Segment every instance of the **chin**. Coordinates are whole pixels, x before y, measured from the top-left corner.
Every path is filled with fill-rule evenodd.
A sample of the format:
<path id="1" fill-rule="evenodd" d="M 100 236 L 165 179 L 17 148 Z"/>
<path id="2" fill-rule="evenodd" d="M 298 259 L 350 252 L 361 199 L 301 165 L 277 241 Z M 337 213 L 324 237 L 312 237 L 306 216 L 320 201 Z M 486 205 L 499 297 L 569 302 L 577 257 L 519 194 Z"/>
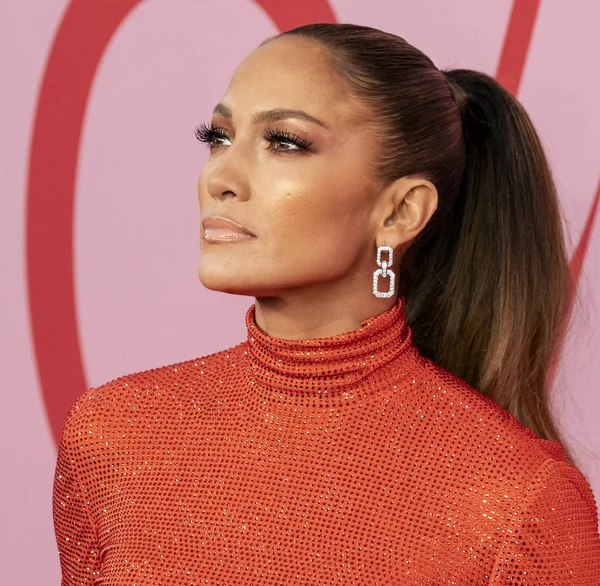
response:
<path id="1" fill-rule="evenodd" d="M 253 287 L 250 279 L 246 276 L 218 271 L 207 270 L 200 267 L 198 273 L 199 279 L 203 286 L 210 290 L 239 295 L 254 296 L 255 287 Z"/>

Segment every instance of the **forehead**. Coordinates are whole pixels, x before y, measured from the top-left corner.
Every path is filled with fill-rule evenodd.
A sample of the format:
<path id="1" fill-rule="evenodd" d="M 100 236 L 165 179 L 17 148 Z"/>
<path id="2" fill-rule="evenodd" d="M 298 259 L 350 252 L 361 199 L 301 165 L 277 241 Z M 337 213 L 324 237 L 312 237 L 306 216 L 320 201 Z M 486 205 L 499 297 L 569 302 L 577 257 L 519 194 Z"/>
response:
<path id="1" fill-rule="evenodd" d="M 357 122 L 364 108 L 363 104 L 352 92 L 349 86 L 332 68 L 328 49 L 316 42 L 305 38 L 289 36 L 269 41 L 251 53 L 237 68 L 228 87 L 223 103 L 232 109 L 234 117 L 249 115 L 256 111 L 278 108 L 299 109 L 331 123 Z"/>

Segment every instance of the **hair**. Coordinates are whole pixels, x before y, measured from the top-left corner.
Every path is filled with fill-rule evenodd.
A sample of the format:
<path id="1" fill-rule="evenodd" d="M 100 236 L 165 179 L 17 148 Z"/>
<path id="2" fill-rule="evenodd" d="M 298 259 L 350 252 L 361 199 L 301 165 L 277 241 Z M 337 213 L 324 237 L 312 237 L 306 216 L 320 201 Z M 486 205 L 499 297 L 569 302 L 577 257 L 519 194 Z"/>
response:
<path id="1" fill-rule="evenodd" d="M 484 73 L 463 69 L 440 71 L 427 56 L 400 37 L 373 28 L 347 24 L 312 24 L 287 31 L 276 37 L 299 36 L 313 40 L 327 48 L 332 67 L 367 106 L 379 128 L 386 130 L 373 171 L 386 183 L 408 175 L 427 177 L 438 189 L 438 207 L 424 229 L 414 238 L 400 259 L 399 295 L 404 296 L 406 318 L 419 352 L 499 404 L 542 439 L 560 442 L 569 462 L 575 463 L 550 412 L 549 395 L 553 370 L 561 350 L 571 310 L 574 286 L 569 267 L 557 194 L 547 159 L 529 116 L 517 100 L 495 80 Z"/>

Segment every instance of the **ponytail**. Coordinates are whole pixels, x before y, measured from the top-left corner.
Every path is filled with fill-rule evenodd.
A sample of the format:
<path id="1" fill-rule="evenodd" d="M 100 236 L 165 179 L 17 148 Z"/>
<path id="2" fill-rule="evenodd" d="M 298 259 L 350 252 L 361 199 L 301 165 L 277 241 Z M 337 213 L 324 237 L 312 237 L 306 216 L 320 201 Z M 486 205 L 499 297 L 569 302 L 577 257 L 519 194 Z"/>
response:
<path id="1" fill-rule="evenodd" d="M 348 24 L 310 24 L 282 34 L 304 36 L 328 48 L 333 68 L 370 110 L 383 138 L 373 170 L 384 185 L 407 175 L 425 176 L 438 188 L 438 207 L 425 227 L 403 253 L 400 266 L 399 292 L 405 299 L 405 310 L 415 344 L 421 353 L 494 400 L 543 439 L 562 443 L 566 458 L 573 462 L 549 411 L 550 371 L 559 354 L 573 290 L 565 248 L 557 196 L 547 161 L 529 117 L 517 100 L 490 76 L 465 69 L 441 73 L 427 56 L 398 36 L 368 27 Z"/>
<path id="2" fill-rule="evenodd" d="M 417 347 L 435 362 L 469 383 L 506 409 L 541 438 L 562 443 L 567 459 L 574 463 L 549 410 L 550 373 L 559 354 L 573 290 L 565 247 L 558 201 L 549 166 L 531 120 L 519 102 L 495 80 L 484 74 L 468 70 L 444 72 L 461 115 L 465 148 L 465 168 L 456 201 L 435 235 L 427 240 L 414 242 L 403 261 L 404 278 L 400 279 L 407 302 L 407 318 L 413 330 Z"/>

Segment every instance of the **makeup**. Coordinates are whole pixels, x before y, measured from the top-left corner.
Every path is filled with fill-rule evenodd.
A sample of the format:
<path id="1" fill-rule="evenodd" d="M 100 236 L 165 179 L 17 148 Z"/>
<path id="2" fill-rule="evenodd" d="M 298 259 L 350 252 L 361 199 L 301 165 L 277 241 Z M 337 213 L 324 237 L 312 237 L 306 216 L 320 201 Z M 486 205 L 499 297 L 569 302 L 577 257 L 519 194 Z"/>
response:
<path id="1" fill-rule="evenodd" d="M 255 235 L 240 224 L 229 218 L 221 216 L 211 217 L 204 218 L 202 223 L 203 231 L 202 237 L 205 242 L 217 243 L 218 242 L 238 242 L 251 240 L 257 237 Z"/>

